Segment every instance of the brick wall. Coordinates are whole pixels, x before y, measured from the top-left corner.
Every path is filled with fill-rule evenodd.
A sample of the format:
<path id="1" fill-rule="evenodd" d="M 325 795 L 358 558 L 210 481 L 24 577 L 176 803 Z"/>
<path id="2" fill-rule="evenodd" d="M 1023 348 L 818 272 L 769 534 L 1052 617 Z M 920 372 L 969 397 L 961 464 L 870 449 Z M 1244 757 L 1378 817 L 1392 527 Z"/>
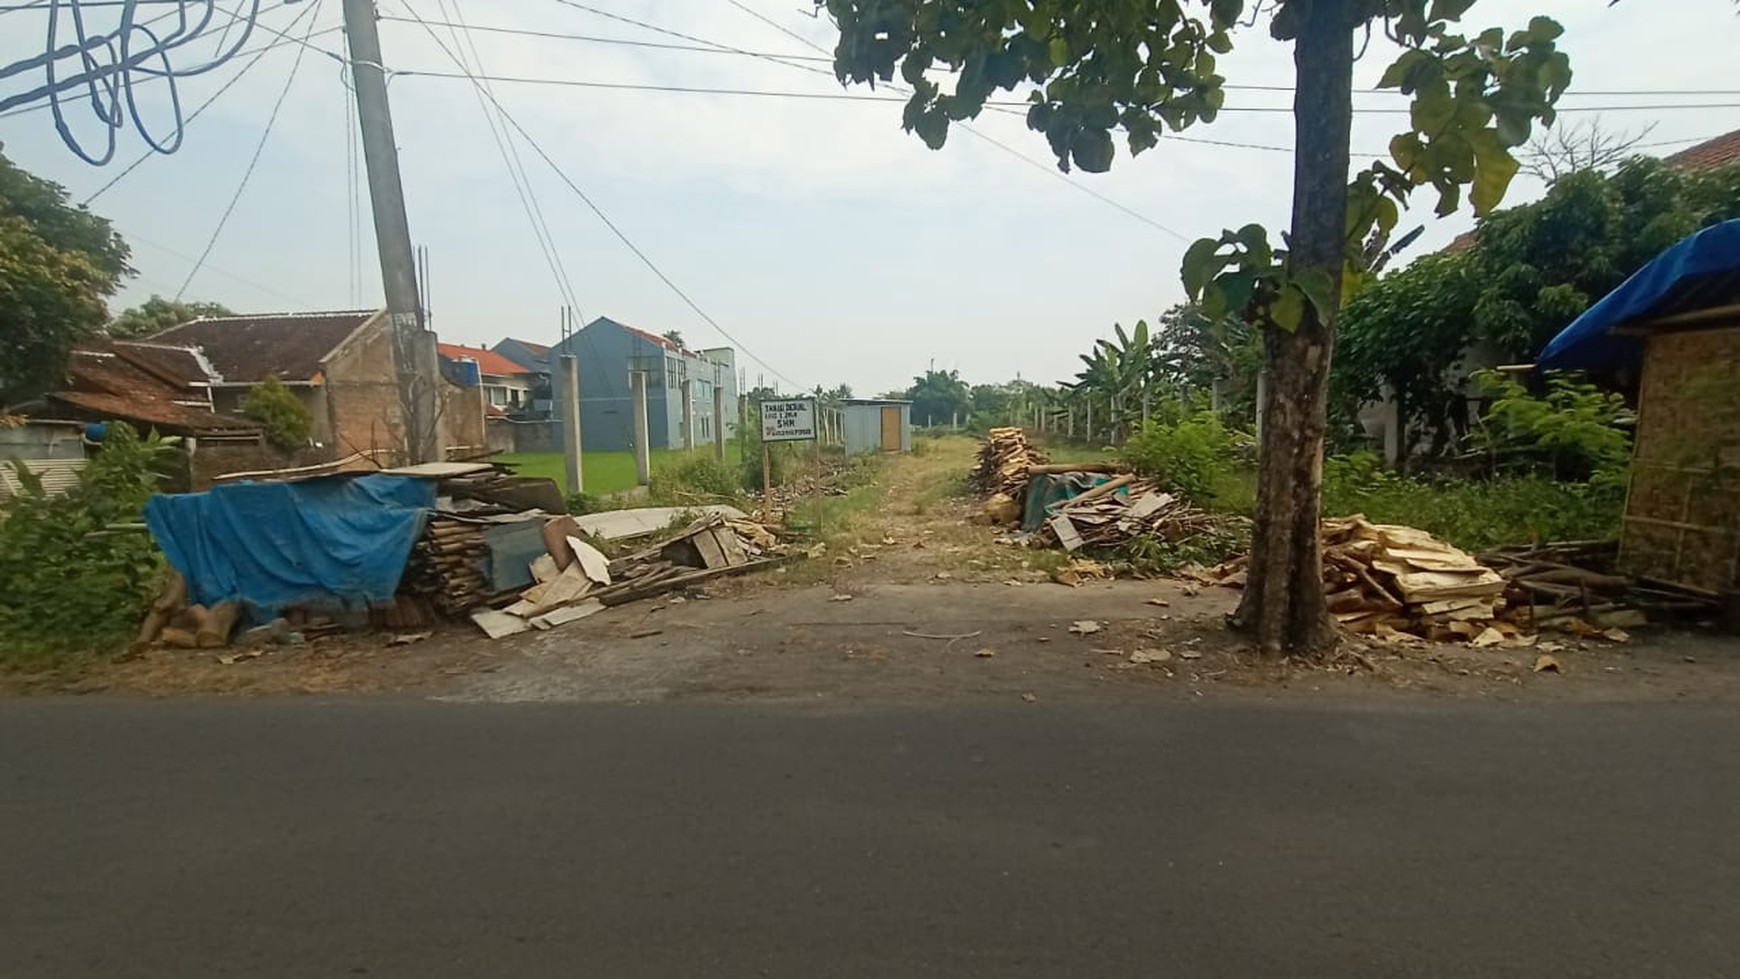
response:
<path id="1" fill-rule="evenodd" d="M 306 466 L 328 461 L 328 456 L 324 449 L 314 448 L 288 453 L 279 450 L 262 441 L 244 441 L 193 439 L 192 451 L 185 453 L 187 473 L 187 490 L 200 491 L 210 488 L 215 477 L 229 473 L 258 471 Z"/>
<path id="2" fill-rule="evenodd" d="M 441 381 L 442 391 L 441 423 L 445 442 L 454 456 L 471 457 L 487 452 L 484 407 L 484 389 L 480 387 L 466 387 L 444 379 Z"/>
<path id="3" fill-rule="evenodd" d="M 337 458 L 354 453 L 390 450 L 401 443 L 402 412 L 395 381 L 390 338 L 386 318 L 382 317 L 362 334 L 349 340 L 325 366 L 324 391 L 324 410 L 332 436 L 330 450 Z"/>

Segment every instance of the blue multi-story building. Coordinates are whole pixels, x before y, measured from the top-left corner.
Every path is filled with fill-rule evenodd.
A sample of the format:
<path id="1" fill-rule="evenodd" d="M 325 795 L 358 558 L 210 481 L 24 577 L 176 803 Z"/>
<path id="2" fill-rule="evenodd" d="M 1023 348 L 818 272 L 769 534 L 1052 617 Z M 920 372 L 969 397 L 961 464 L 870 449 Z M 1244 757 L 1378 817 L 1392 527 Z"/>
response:
<path id="1" fill-rule="evenodd" d="M 621 451 L 633 448 L 634 416 L 631 375 L 639 371 L 647 375 L 649 449 L 680 448 L 688 444 L 683 411 L 684 386 L 691 386 L 696 446 L 710 444 L 721 427 L 728 438 L 737 434 L 737 376 L 734 350 L 725 348 L 691 351 L 664 337 L 601 316 L 561 343 L 549 347 L 509 338 L 495 345 L 494 351 L 552 379 L 551 417 L 560 425 L 561 382 L 560 358 L 569 353 L 577 357 L 580 380 L 583 444 L 588 451 Z M 714 417 L 714 388 L 724 389 L 725 418 Z"/>

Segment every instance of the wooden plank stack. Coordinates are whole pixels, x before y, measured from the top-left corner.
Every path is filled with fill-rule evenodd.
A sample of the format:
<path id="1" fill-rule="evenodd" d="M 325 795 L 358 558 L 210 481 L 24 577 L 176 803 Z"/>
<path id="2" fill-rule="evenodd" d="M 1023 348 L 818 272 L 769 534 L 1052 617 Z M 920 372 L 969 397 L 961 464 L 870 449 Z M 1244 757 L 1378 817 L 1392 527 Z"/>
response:
<path id="1" fill-rule="evenodd" d="M 1477 640 L 1484 636 L 1493 644 L 1516 634 L 1515 626 L 1499 617 L 1505 606 L 1506 580 L 1472 556 L 1412 527 L 1372 524 L 1362 516 L 1324 520 L 1322 525 L 1323 573 L 1330 611 L 1341 625 L 1354 633 L 1389 638 L 1400 633 L 1438 641 Z M 1245 572 L 1242 558 L 1215 569 L 1222 583 L 1242 588 Z"/>
<path id="2" fill-rule="evenodd" d="M 414 548 L 400 590 L 427 597 L 443 614 L 456 615 L 488 602 L 495 597 L 488 586 L 484 571 L 489 552 L 484 536 L 487 522 L 454 514 L 438 512 L 431 517 L 423 535 Z"/>
<path id="3" fill-rule="evenodd" d="M 984 495 L 1003 494 L 1018 504 L 1024 501 L 1032 467 L 1045 464 L 1048 460 L 1044 453 L 1029 443 L 1025 431 L 1019 427 L 991 428 L 985 442 L 981 447 L 977 464 L 971 474 L 972 485 Z"/>

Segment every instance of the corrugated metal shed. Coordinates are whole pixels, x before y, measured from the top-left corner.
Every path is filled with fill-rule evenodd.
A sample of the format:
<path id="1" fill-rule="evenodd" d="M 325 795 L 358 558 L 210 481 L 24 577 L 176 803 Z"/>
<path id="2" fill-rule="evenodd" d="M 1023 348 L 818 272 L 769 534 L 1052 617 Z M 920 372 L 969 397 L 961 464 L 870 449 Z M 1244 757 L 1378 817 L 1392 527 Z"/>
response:
<path id="1" fill-rule="evenodd" d="M 81 459 L 50 459 L 22 460 L 22 464 L 42 482 L 45 492 L 50 495 L 60 495 L 76 484 L 87 460 Z M 8 460 L 0 466 L 0 499 L 8 499 L 22 494 L 23 487 L 12 461 Z"/>
<path id="2" fill-rule="evenodd" d="M 872 399 L 855 399 L 844 402 L 842 411 L 844 447 L 849 454 L 877 452 L 910 452 L 912 445 L 911 416 L 911 401 Z"/>

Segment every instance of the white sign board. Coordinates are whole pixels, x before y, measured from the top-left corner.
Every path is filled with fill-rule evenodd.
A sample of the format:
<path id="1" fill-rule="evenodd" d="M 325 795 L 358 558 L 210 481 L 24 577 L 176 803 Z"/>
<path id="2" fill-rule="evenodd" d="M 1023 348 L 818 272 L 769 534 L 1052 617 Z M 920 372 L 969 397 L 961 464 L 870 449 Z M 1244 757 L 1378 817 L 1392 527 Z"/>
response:
<path id="1" fill-rule="evenodd" d="M 811 400 L 793 400 L 789 401 L 765 401 L 760 403 L 762 423 L 762 437 L 764 442 L 791 441 L 809 441 L 817 439 L 815 402 Z"/>

